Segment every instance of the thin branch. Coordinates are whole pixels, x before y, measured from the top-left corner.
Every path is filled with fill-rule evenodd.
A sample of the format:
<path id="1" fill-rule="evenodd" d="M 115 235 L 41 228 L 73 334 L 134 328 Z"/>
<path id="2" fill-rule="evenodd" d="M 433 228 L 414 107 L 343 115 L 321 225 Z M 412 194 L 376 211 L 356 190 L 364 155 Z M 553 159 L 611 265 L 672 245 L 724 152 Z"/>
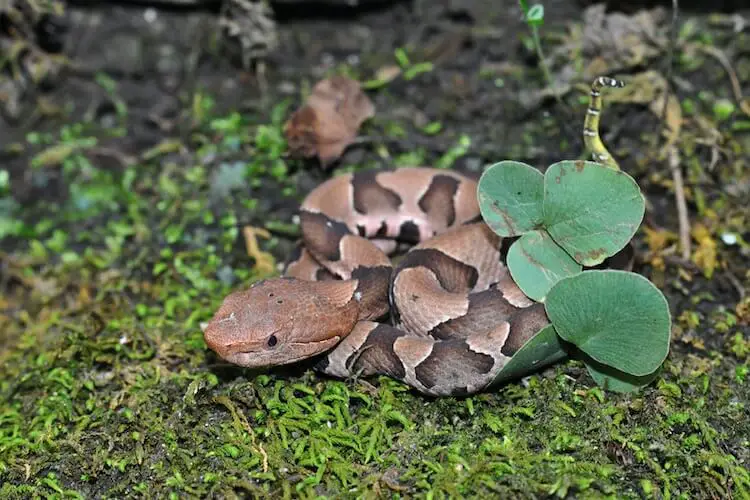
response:
<path id="1" fill-rule="evenodd" d="M 680 241 L 681 257 L 685 260 L 689 260 L 691 253 L 690 224 L 688 215 L 687 206 L 684 189 L 684 183 L 680 163 L 679 153 L 676 147 L 672 146 L 669 150 L 668 159 L 674 185 L 675 199 L 678 214 L 679 236 Z"/>
<path id="2" fill-rule="evenodd" d="M 677 38 L 679 14 L 679 9 L 678 0 L 672 0 L 672 17 L 670 29 L 670 38 L 667 50 L 667 62 L 666 77 L 667 87 L 665 90 L 666 94 L 661 116 L 662 125 L 666 123 L 666 119 L 668 108 L 669 99 L 668 99 L 674 67 L 674 55 L 677 42 Z"/>
<path id="3" fill-rule="evenodd" d="M 739 80 L 726 54 L 716 47 L 710 46 L 699 45 L 698 48 L 707 54 L 712 56 L 718 60 L 725 70 L 727 72 L 735 99 L 744 113 L 750 115 L 750 106 L 745 102 Z"/>

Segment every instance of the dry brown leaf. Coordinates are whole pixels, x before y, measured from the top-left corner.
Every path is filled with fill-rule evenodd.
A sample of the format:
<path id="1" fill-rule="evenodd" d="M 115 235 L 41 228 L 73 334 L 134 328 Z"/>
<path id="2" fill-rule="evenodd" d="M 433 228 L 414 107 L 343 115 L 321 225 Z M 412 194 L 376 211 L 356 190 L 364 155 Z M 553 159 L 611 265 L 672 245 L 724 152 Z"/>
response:
<path id="1" fill-rule="evenodd" d="M 581 48 L 585 58 L 592 61 L 593 66 L 598 68 L 596 73 L 587 72 L 587 80 L 597 75 L 615 72 L 640 65 L 660 54 L 667 44 L 666 25 L 666 10 L 660 7 L 650 10 L 641 10 L 631 15 L 618 12 L 607 12 L 607 4 L 601 3 L 589 7 L 584 11 Z M 606 71 L 602 71 L 602 65 L 606 66 Z"/>
<path id="2" fill-rule="evenodd" d="M 341 156 L 345 149 L 356 139 L 358 131 L 364 121 L 374 116 L 375 110 L 373 103 L 362 90 L 359 82 L 344 76 L 335 76 L 317 83 L 305 104 L 292 115 L 285 125 L 284 131 L 292 156 L 311 157 L 317 156 L 325 168 Z"/>
<path id="3" fill-rule="evenodd" d="M 379 68 L 374 75 L 374 79 L 384 84 L 392 81 L 398 77 L 402 72 L 401 68 L 397 65 L 387 65 Z"/>
<path id="4" fill-rule="evenodd" d="M 662 6 L 647 10 L 640 10 L 632 14 L 607 11 L 607 5 L 602 2 L 588 7 L 584 12 L 582 22 L 571 24 L 562 44 L 552 50 L 550 59 L 558 68 L 555 72 L 560 83 L 570 83 L 581 78 L 585 81 L 590 81 L 600 75 L 622 72 L 646 65 L 665 51 L 668 45 L 668 34 L 669 26 L 667 12 Z M 586 61 L 582 73 L 576 64 L 580 60 Z"/>
<path id="5" fill-rule="evenodd" d="M 735 312 L 737 316 L 739 321 L 741 325 L 746 325 L 750 324 L 750 296 L 743 298 L 735 307 Z"/>

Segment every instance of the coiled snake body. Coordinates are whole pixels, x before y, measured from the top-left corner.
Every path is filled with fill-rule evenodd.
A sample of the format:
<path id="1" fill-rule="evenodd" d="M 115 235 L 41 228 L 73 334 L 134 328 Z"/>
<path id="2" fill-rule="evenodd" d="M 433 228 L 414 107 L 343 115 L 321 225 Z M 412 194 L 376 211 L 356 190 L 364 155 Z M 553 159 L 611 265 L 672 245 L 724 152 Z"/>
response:
<path id="1" fill-rule="evenodd" d="M 260 281 L 247 290 L 230 293 L 203 332 L 208 346 L 226 361 L 248 367 L 265 367 L 290 363 L 320 355 L 316 369 L 336 377 L 382 374 L 398 379 L 427 395 L 467 395 L 486 388 L 517 350 L 548 322 L 543 305 L 528 299 L 512 280 L 504 261 L 510 241 L 499 237 L 481 221 L 474 180 L 449 170 L 425 168 L 402 168 L 389 171 L 364 171 L 334 177 L 313 190 L 301 205 L 300 223 L 304 247 L 289 261 L 283 277 Z M 399 243 L 416 244 L 394 268 L 389 257 Z M 391 324 L 377 322 L 390 316 Z M 607 153 L 602 144 L 599 154 Z"/>

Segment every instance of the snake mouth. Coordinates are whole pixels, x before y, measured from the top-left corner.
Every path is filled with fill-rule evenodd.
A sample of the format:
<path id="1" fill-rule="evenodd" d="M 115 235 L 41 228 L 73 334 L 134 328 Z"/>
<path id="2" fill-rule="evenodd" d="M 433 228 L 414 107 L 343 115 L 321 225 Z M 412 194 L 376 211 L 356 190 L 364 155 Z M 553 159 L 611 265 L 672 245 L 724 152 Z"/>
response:
<path id="1" fill-rule="evenodd" d="M 242 350 L 232 349 L 232 345 L 225 348 L 223 353 L 217 352 L 221 358 L 228 362 L 249 368 L 261 368 L 295 363 L 322 353 L 336 345 L 340 341 L 340 337 L 336 336 L 321 341 L 299 342 L 288 343 L 270 348 L 265 345 L 255 344 L 254 349 L 244 345 Z"/>

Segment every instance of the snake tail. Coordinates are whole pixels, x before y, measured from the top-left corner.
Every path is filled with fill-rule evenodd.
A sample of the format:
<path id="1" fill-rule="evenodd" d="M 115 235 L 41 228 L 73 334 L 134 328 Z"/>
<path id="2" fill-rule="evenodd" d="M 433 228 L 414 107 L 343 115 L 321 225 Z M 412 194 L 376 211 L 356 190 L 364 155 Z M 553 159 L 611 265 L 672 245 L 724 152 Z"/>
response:
<path id="1" fill-rule="evenodd" d="M 596 78 L 592 84 L 590 92 L 590 99 L 584 122 L 583 135 L 585 147 L 590 154 L 593 160 L 616 170 L 621 170 L 617 162 L 608 151 L 600 136 L 599 127 L 602 105 L 602 101 L 601 92 L 603 87 L 617 88 L 621 88 L 625 86 L 624 82 L 609 77 L 601 76 Z"/>

